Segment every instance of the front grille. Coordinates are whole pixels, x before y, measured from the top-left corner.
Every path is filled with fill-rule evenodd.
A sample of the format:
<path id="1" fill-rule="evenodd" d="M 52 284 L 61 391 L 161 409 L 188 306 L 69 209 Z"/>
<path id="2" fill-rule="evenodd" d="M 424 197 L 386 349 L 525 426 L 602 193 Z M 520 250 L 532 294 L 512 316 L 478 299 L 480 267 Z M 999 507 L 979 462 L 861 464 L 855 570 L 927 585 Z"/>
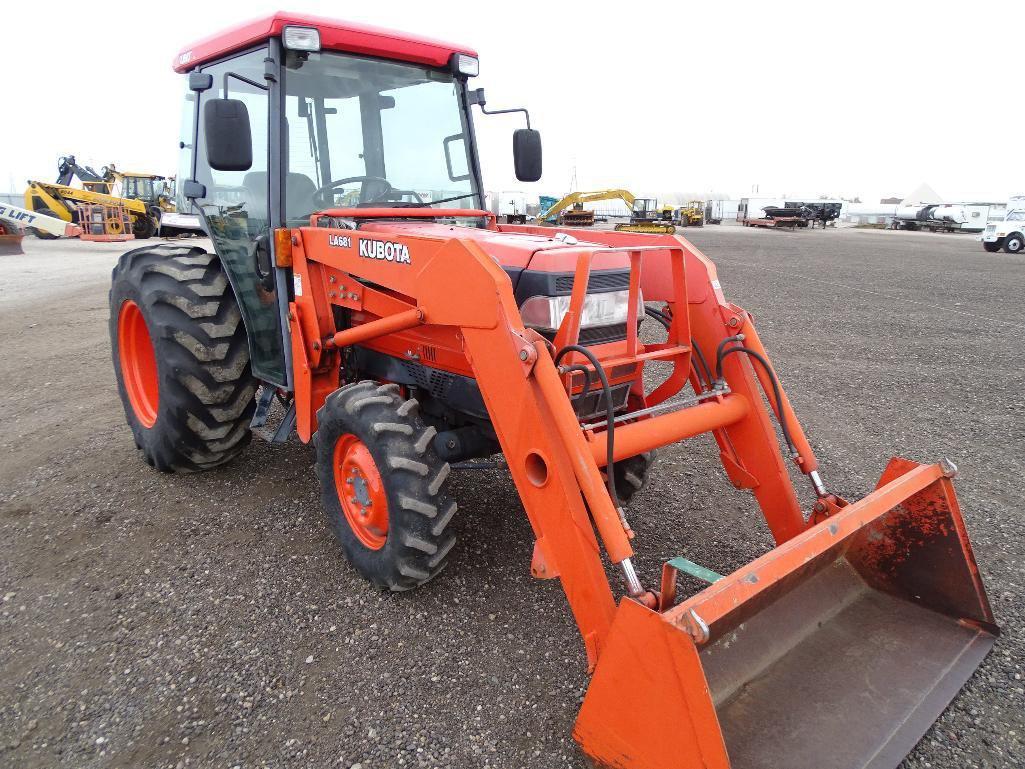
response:
<path id="1" fill-rule="evenodd" d="M 579 333 L 578 344 L 588 346 L 593 346 L 626 339 L 626 323 L 606 326 L 581 329 Z M 541 333 L 550 341 L 554 341 L 555 332 L 543 331 Z"/>
<path id="2" fill-rule="evenodd" d="M 573 398 L 572 403 L 575 412 L 581 421 L 585 421 L 606 413 L 606 405 L 603 391 L 599 383 L 592 383 L 591 390 L 586 395 Z M 630 382 L 610 387 L 614 409 L 617 410 L 625 406 L 632 384 Z"/>
<path id="3" fill-rule="evenodd" d="M 455 380 L 456 375 L 443 371 L 425 366 L 417 362 L 401 361 L 403 367 L 409 376 L 417 386 L 425 390 L 438 399 L 444 399 Z"/>
<path id="4" fill-rule="evenodd" d="M 582 329 L 579 334 L 579 343 L 585 345 L 595 345 L 624 340 L 626 339 L 626 323 L 607 326 Z"/>
<path id="5" fill-rule="evenodd" d="M 616 271 L 614 272 L 604 272 L 592 273 L 589 277 L 587 293 L 595 293 L 629 289 L 630 271 Z M 571 293 L 574 281 L 574 274 L 558 275 L 555 280 L 556 292 L 562 294 Z"/>

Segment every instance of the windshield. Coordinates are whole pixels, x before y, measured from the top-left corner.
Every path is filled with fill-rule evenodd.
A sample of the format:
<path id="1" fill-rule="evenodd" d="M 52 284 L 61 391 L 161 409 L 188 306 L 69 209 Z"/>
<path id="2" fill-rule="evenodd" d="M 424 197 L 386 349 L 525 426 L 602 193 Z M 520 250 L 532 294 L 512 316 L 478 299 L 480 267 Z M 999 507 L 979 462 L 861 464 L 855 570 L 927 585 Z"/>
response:
<path id="1" fill-rule="evenodd" d="M 288 53 L 284 78 L 287 157 L 281 160 L 287 172 L 285 183 L 285 208 L 288 221 L 304 220 L 314 211 L 332 207 L 390 207 L 406 205 L 481 208 L 481 203 L 470 160 L 468 133 L 457 81 L 450 73 L 422 66 L 383 61 L 336 53 Z"/>
<path id="2" fill-rule="evenodd" d="M 123 181 L 123 196 L 127 198 L 145 200 L 151 200 L 155 199 L 153 178 L 139 177 L 126 176 Z"/>

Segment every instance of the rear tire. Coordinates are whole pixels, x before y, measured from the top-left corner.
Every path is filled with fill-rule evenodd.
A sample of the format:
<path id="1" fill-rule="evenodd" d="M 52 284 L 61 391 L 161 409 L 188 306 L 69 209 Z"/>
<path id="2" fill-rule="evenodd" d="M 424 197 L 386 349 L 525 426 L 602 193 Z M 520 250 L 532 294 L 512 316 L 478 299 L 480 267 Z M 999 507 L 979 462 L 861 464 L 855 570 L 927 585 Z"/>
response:
<path id="1" fill-rule="evenodd" d="M 992 253 L 999 252 L 1003 246 L 1003 240 L 1002 238 L 992 242 L 988 242 L 984 241 L 983 244 L 985 251 Z"/>
<path id="2" fill-rule="evenodd" d="M 1004 242 L 1003 247 L 1005 252 L 1009 254 L 1017 254 L 1025 250 L 1025 237 L 1020 233 L 1013 233 L 1004 237 Z"/>
<path id="3" fill-rule="evenodd" d="M 154 246 L 126 252 L 112 272 L 109 331 L 118 389 L 133 436 L 147 463 L 164 472 L 192 472 L 217 467 L 234 459 L 250 441 L 249 425 L 255 406 L 256 381 L 251 374 L 248 341 L 236 300 L 218 258 L 198 247 Z"/>
<path id="4" fill-rule="evenodd" d="M 318 430 L 314 438 L 324 511 L 347 559 L 362 576 L 381 588 L 402 592 L 426 583 L 441 572 L 457 539 L 447 528 L 458 506 L 448 493 L 449 464 L 441 460 L 432 445 L 436 430 L 425 425 L 418 415 L 418 402 L 401 398 L 398 385 L 363 381 L 345 386 L 332 393 L 318 413 Z"/>

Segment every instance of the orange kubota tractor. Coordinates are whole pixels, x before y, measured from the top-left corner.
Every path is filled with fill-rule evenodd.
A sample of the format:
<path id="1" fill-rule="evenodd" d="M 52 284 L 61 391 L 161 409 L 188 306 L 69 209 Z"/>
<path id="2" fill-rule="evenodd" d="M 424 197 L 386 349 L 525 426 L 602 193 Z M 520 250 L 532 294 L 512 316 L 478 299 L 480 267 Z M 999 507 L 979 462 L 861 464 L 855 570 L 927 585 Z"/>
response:
<path id="1" fill-rule="evenodd" d="M 112 275 L 110 332 L 118 386 L 133 435 L 146 461 L 160 470 L 188 472 L 216 467 L 240 455 L 253 430 L 314 442 L 324 510 L 346 557 L 371 583 L 390 590 L 413 589 L 440 574 L 455 543 L 450 469 L 465 460 L 503 453 L 534 533 L 533 575 L 560 580 L 580 631 L 592 676 L 574 736 L 597 765 L 630 769 L 892 767 L 899 763 L 985 657 L 997 633 L 954 494 L 952 465 L 893 459 L 870 495 L 849 504 L 829 489 L 748 313 L 726 300 L 713 264 L 684 238 L 497 224 L 485 204 L 471 115 L 475 106 L 487 114 L 482 91 L 467 88 L 479 64 L 470 48 L 339 22 L 279 13 L 207 39 L 179 54 L 175 66 L 189 81 L 181 190 L 200 210 L 214 248 L 151 246 L 125 253 Z M 732 484 L 754 492 L 777 547 L 725 577 L 678 557 L 656 574 L 637 574 L 626 505 L 644 482 L 655 449 L 710 431 Z M 540 138 L 528 118 L 512 141 L 517 178 L 534 182 L 541 174 Z M 804 513 L 784 459 L 808 479 L 813 500 Z M 692 595 L 676 595 L 680 570 L 712 584 Z M 645 367 L 658 361 L 672 369 L 660 383 L 646 387 Z M 276 399 L 288 410 L 276 432 L 266 428 L 268 411 Z M 641 322 L 659 323 L 663 342 L 642 342 Z M 610 583 L 603 557 L 621 578 Z"/>

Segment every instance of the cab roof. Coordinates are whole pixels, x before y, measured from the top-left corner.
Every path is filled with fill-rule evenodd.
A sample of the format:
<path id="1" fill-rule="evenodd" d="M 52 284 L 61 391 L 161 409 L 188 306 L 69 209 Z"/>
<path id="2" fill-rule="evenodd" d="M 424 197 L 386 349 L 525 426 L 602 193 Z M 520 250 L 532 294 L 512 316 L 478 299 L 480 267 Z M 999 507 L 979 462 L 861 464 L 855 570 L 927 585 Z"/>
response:
<path id="1" fill-rule="evenodd" d="M 198 41 L 180 51 L 172 65 L 176 72 L 183 73 L 234 52 L 243 50 L 270 38 L 280 36 L 286 25 L 316 27 L 320 32 L 322 50 L 333 50 L 441 67 L 447 65 L 455 52 L 477 56 L 476 51 L 472 48 L 371 26 L 301 14 L 280 11 L 272 15 L 246 22 Z"/>

